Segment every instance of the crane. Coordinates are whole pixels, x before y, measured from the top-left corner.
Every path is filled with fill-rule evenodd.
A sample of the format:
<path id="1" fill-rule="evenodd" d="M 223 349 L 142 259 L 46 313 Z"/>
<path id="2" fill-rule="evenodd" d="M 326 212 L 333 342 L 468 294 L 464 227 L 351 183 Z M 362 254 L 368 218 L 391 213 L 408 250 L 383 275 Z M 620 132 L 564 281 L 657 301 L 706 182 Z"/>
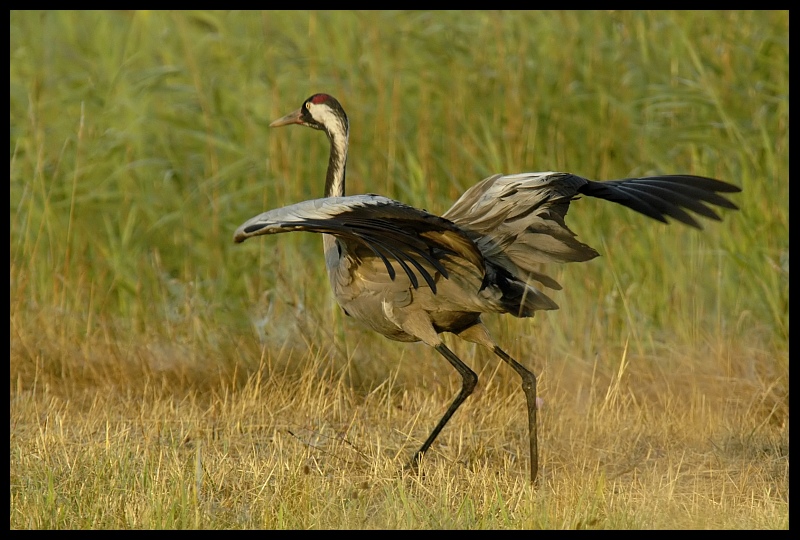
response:
<path id="1" fill-rule="evenodd" d="M 542 263 L 586 262 L 600 254 L 579 240 L 564 222 L 570 203 L 581 195 L 612 201 L 666 224 L 668 217 L 695 228 L 703 228 L 689 211 L 706 218 L 721 220 L 712 206 L 736 210 L 737 206 L 720 194 L 741 192 L 737 186 L 710 178 L 686 175 L 655 176 L 598 182 L 565 172 L 536 172 L 491 176 L 470 187 L 441 217 L 383 196 L 372 194 L 345 196 L 345 175 L 350 125 L 342 105 L 331 95 L 315 94 L 305 100 L 300 108 L 270 123 L 270 128 L 295 124 L 323 131 L 331 143 L 323 198 L 309 200 L 265 212 L 248 220 L 235 231 L 234 240 L 237 244 L 257 235 L 302 231 L 322 233 L 326 266 L 332 291 L 344 313 L 387 338 L 405 342 L 421 341 L 438 351 L 460 374 L 463 385 L 440 420 L 406 466 L 414 469 L 448 421 L 477 385 L 478 377 L 443 341 L 440 334 L 446 331 L 490 350 L 519 374 L 527 404 L 531 483 L 536 481 L 538 470 L 536 375 L 498 346 L 481 320 L 482 313 L 507 313 L 517 317 L 532 317 L 536 311 L 559 308 L 536 284 L 558 291 L 560 284 L 542 272 Z"/>

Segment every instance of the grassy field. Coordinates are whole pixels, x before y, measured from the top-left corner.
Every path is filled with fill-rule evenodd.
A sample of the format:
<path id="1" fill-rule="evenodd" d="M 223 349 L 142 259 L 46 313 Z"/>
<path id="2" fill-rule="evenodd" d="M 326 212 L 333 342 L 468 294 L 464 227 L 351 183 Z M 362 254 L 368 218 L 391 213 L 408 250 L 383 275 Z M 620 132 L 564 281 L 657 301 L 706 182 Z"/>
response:
<path id="1" fill-rule="evenodd" d="M 35 528 L 788 528 L 789 12 L 51 12 L 10 13 L 10 527 Z M 527 319 L 484 317 L 500 344 L 539 375 L 541 472 L 538 487 L 529 486 L 524 401 L 517 376 L 485 351 L 447 336 L 446 341 L 480 376 L 479 387 L 441 433 L 416 476 L 400 471 L 460 388 L 460 377 L 438 354 L 424 345 L 394 343 L 346 320 L 328 290 L 319 237 L 297 233 L 232 244 L 235 227 L 264 210 L 321 196 L 328 149 L 324 135 L 303 128 L 265 129 L 316 91 L 339 97 L 351 119 L 348 193 L 377 192 L 441 214 L 468 186 L 493 173 L 556 170 L 602 180 L 674 172 L 716 177 L 743 187 L 733 198 L 740 208 L 700 231 L 653 221 L 613 204 L 587 199 L 573 203 L 567 222 L 602 258 L 551 269 L 565 289 L 552 295 L 562 308 Z"/>

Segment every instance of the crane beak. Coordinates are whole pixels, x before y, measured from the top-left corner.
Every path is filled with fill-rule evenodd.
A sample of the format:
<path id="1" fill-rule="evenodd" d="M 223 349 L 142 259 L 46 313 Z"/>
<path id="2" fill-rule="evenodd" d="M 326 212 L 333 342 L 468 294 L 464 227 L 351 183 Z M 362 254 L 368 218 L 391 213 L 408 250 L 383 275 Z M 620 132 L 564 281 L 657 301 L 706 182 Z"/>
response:
<path id="1" fill-rule="evenodd" d="M 288 125 L 293 124 L 302 124 L 301 117 L 301 109 L 298 109 L 276 120 L 269 124 L 269 127 L 279 127 Z"/>

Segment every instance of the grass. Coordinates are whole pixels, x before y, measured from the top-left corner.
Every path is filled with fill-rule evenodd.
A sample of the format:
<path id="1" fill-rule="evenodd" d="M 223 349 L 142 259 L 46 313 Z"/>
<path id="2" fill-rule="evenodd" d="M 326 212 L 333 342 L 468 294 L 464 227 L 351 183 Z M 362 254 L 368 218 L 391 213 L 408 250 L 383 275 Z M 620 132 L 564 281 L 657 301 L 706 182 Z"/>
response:
<path id="1" fill-rule="evenodd" d="M 788 528 L 788 12 L 51 12 L 10 13 L 10 527 L 28 528 Z M 529 486 L 523 399 L 517 378 L 490 355 L 448 337 L 446 342 L 480 374 L 479 387 L 443 431 L 423 464 L 424 477 L 399 473 L 457 391 L 460 380 L 448 364 L 424 345 L 393 343 L 344 319 L 329 292 L 318 237 L 297 234 L 233 245 L 232 232 L 244 220 L 267 209 L 321 195 L 328 148 L 323 136 L 306 129 L 266 130 L 267 124 L 319 90 L 338 96 L 351 118 L 348 193 L 378 192 L 441 214 L 469 185 L 495 172 L 563 170 L 602 180 L 654 173 L 690 173 L 721 178 L 744 188 L 734 201 L 741 207 L 699 231 L 658 224 L 617 206 L 588 200 L 574 202 L 567 221 L 580 238 L 604 255 L 588 263 L 551 269 L 565 289 L 552 295 L 562 308 L 528 320 L 487 316 L 487 324 L 503 347 L 538 373 L 545 405 L 540 415 L 541 480 L 537 489 Z"/>

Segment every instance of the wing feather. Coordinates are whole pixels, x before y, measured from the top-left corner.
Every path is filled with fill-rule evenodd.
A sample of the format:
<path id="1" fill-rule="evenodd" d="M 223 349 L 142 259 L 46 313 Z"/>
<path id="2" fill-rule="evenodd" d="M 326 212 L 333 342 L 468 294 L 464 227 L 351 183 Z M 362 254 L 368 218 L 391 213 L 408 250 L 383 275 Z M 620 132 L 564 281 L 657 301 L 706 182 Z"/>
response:
<path id="1" fill-rule="evenodd" d="M 457 226 L 448 220 L 390 199 L 376 195 L 357 195 L 346 197 L 333 197 L 306 201 L 266 212 L 247 221 L 236 230 L 233 240 L 238 243 L 254 236 L 295 231 L 305 231 L 335 235 L 341 243 L 365 246 L 383 262 L 391 279 L 395 277 L 394 261 L 405 272 L 414 288 L 419 288 L 419 276 L 436 292 L 435 278 L 430 272 L 435 271 L 445 278 L 449 277 L 446 261 L 453 257 L 461 258 L 477 268 L 482 277 L 485 273 L 483 255 L 473 241 Z"/>
<path id="2" fill-rule="evenodd" d="M 587 261 L 599 255 L 594 249 L 578 240 L 565 222 L 570 203 L 581 195 L 605 199 L 625 206 L 656 220 L 667 223 L 667 216 L 699 229 L 700 223 L 688 211 L 717 221 L 721 218 L 710 206 L 733 209 L 738 207 L 718 193 L 734 193 L 740 191 L 739 187 L 715 179 L 686 175 L 657 176 L 600 182 L 591 181 L 569 173 L 543 172 L 491 176 L 472 187 L 443 215 L 465 231 L 479 247 L 484 256 L 516 275 L 528 275 L 548 287 L 560 289 L 558 283 L 540 271 L 542 264 Z"/>

